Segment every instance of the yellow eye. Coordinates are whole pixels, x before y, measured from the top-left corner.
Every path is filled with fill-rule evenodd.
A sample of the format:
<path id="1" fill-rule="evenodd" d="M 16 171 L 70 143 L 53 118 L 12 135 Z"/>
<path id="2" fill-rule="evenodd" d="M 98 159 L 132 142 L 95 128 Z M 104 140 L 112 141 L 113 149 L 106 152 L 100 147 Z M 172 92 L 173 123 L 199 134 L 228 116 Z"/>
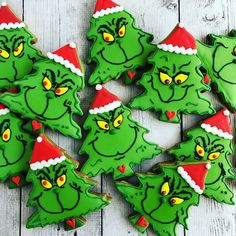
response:
<path id="1" fill-rule="evenodd" d="M 195 149 L 197 153 L 200 157 L 203 157 L 205 154 L 205 150 L 199 145 L 197 145 Z"/>
<path id="2" fill-rule="evenodd" d="M 161 71 L 159 75 L 160 79 L 160 80 L 163 84 L 168 85 L 172 83 L 172 78 L 167 74 L 162 72 Z"/>
<path id="3" fill-rule="evenodd" d="M 167 182 L 166 182 L 162 185 L 161 190 L 161 194 L 164 196 L 168 195 L 170 191 L 169 183 Z"/>
<path id="4" fill-rule="evenodd" d="M 174 82 L 177 84 L 181 84 L 185 82 L 188 78 L 188 75 L 184 74 L 179 74 L 174 78 Z"/>
<path id="5" fill-rule="evenodd" d="M 21 54 L 24 48 L 24 44 L 23 43 L 19 43 L 21 44 L 16 48 L 15 48 L 13 53 L 15 57 L 16 55 L 16 57 L 19 56 Z"/>
<path id="6" fill-rule="evenodd" d="M 64 175 L 60 176 L 58 179 L 57 177 L 57 181 L 56 181 L 58 186 L 60 187 L 64 185 L 66 181 L 66 175 Z"/>
<path id="7" fill-rule="evenodd" d="M 114 121 L 113 123 L 114 127 L 118 127 L 122 124 L 123 120 L 123 116 L 121 113 Z"/>
<path id="8" fill-rule="evenodd" d="M 104 130 L 109 130 L 109 128 L 110 128 L 108 123 L 104 121 L 97 121 L 97 125 L 100 126 L 98 127 Z"/>
<path id="9" fill-rule="evenodd" d="M 114 36 L 109 33 L 104 32 L 103 35 L 103 37 L 104 41 L 109 42 L 113 42 L 114 40 Z"/>
<path id="10" fill-rule="evenodd" d="M 9 54 L 7 51 L 0 48 L 0 56 L 6 59 L 9 58 L 10 55 Z"/>
<path id="11" fill-rule="evenodd" d="M 43 79 L 43 85 L 46 90 L 50 90 L 52 88 L 52 84 L 50 80 L 46 77 Z"/>
<path id="12" fill-rule="evenodd" d="M 236 55 L 236 47 L 234 47 L 233 51 L 233 55 Z"/>
<path id="13" fill-rule="evenodd" d="M 70 88 L 66 87 L 60 87 L 62 88 L 57 88 L 55 91 L 56 96 L 57 95 L 61 95 L 65 94 L 68 90 Z"/>
<path id="14" fill-rule="evenodd" d="M 9 140 L 11 136 L 11 131 L 8 127 L 8 129 L 6 129 L 2 135 L 2 140 L 5 142 L 9 141 Z"/>
<path id="15" fill-rule="evenodd" d="M 119 37 L 124 37 L 126 32 L 126 27 L 124 24 L 119 30 L 118 35 L 119 33 Z"/>
<path id="16" fill-rule="evenodd" d="M 182 199 L 184 198 L 174 197 L 170 199 L 171 204 L 176 205 L 180 204 L 184 202 L 184 199 Z"/>
<path id="17" fill-rule="evenodd" d="M 208 159 L 212 161 L 218 159 L 218 157 L 219 157 L 221 153 L 219 152 L 214 152 L 216 153 L 212 153 L 208 155 Z"/>
<path id="18" fill-rule="evenodd" d="M 43 179 L 42 181 L 41 179 L 41 183 L 43 187 L 47 189 L 51 189 L 52 188 L 52 184 L 47 180 Z"/>

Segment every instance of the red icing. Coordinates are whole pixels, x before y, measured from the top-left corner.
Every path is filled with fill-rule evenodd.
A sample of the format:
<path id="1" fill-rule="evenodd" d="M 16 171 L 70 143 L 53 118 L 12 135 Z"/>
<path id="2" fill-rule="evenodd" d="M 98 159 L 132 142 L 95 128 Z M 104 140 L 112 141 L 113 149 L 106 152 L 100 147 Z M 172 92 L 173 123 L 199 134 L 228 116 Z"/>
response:
<path id="1" fill-rule="evenodd" d="M 6 108 L 5 105 L 1 104 L 0 105 L 0 109 L 5 109 Z"/>
<path id="2" fill-rule="evenodd" d="M 55 54 L 62 57 L 65 60 L 67 60 L 77 68 L 81 70 L 82 72 L 82 70 L 78 56 L 76 48 L 73 48 L 68 44 L 59 49 L 51 53 L 54 54 Z"/>
<path id="3" fill-rule="evenodd" d="M 208 74 L 205 74 L 203 79 L 204 83 L 208 84 L 209 83 L 211 82 L 210 78 Z"/>
<path id="4" fill-rule="evenodd" d="M 42 142 L 38 142 L 36 139 L 35 143 L 30 164 L 32 164 L 36 162 L 48 161 L 50 159 L 60 158 L 62 155 L 62 154 L 59 148 L 56 146 L 52 144 L 42 135 L 38 136 L 42 138 Z"/>
<path id="5" fill-rule="evenodd" d="M 7 139 L 8 137 L 8 135 L 6 134 L 4 134 L 4 138 Z"/>
<path id="6" fill-rule="evenodd" d="M 60 87 L 59 89 L 58 87 L 55 92 L 58 93 L 62 92 L 61 91 Z"/>
<path id="7" fill-rule="evenodd" d="M 202 163 L 204 164 L 192 164 L 179 166 L 181 167 L 186 171 L 191 178 L 191 179 L 195 181 L 196 185 L 200 187 L 201 190 L 203 190 L 205 185 L 205 180 L 208 170 L 206 166 L 206 163 Z"/>
<path id="8" fill-rule="evenodd" d="M 13 93 L 15 94 L 19 92 L 19 90 L 16 86 L 15 88 L 10 88 L 8 91 L 8 92 Z"/>
<path id="9" fill-rule="evenodd" d="M 101 90 L 97 90 L 97 92 L 93 101 L 91 105 L 90 104 L 90 109 L 98 108 L 100 107 L 104 107 L 104 106 L 109 104 L 115 101 L 120 101 L 120 99 L 115 95 L 109 92 L 108 90 L 103 87 Z"/>
<path id="10" fill-rule="evenodd" d="M 227 111 L 227 109 L 225 108 L 221 110 L 216 114 L 204 120 L 202 123 L 211 125 L 212 127 L 216 126 L 217 128 L 222 130 L 224 132 L 229 132 L 227 133 L 232 134 L 232 129 L 230 125 L 230 121 L 228 116 L 224 115 L 224 111 Z"/>
<path id="11" fill-rule="evenodd" d="M 166 115 L 168 119 L 168 120 L 172 120 L 176 115 L 178 113 L 170 111 L 166 111 Z"/>
<path id="12" fill-rule="evenodd" d="M 118 167 L 118 169 L 121 173 L 125 173 L 126 169 L 126 166 L 124 165 L 122 165 Z"/>
<path id="13" fill-rule="evenodd" d="M 173 46 L 184 47 L 184 49 L 197 49 L 195 38 L 183 27 L 182 29 L 178 24 L 165 40 L 161 42 L 161 44 L 165 44 L 170 45 L 170 44 Z"/>
<path id="14" fill-rule="evenodd" d="M 148 227 L 149 223 L 148 222 L 145 218 L 144 216 L 141 216 L 137 222 L 136 221 L 136 225 L 142 227 L 146 227 L 144 228 Z"/>
<path id="15" fill-rule="evenodd" d="M 22 22 L 11 10 L 8 6 L 1 6 L 0 11 L 0 24 L 5 23 L 7 24 L 12 23 L 20 23 Z"/>
<path id="16" fill-rule="evenodd" d="M 42 128 L 42 123 L 35 121 L 37 120 L 32 120 L 32 126 L 34 131 L 38 130 Z"/>
<path id="17" fill-rule="evenodd" d="M 74 218 L 70 218 L 72 219 L 66 220 L 66 224 L 70 226 L 71 228 L 75 228 L 75 225 L 76 223 Z"/>
<path id="18" fill-rule="evenodd" d="M 128 71 L 127 73 L 129 78 L 132 80 L 133 78 L 136 74 L 135 70 L 134 72 Z"/>
<path id="19" fill-rule="evenodd" d="M 94 13 L 99 12 L 102 10 L 106 10 L 106 9 L 119 6 L 119 5 L 114 2 L 110 0 L 97 0 L 95 8 Z"/>
<path id="20" fill-rule="evenodd" d="M 12 177 L 12 182 L 13 182 L 18 186 L 19 186 L 20 180 L 20 176 L 16 176 Z"/>

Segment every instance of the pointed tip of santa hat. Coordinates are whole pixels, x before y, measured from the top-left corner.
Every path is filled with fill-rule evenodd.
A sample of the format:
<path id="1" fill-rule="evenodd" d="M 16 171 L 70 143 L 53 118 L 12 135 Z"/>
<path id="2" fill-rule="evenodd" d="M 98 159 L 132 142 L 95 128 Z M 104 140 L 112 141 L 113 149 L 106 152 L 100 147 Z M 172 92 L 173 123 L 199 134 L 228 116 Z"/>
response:
<path id="1" fill-rule="evenodd" d="M 62 161 L 66 160 L 66 157 L 61 153 L 60 148 L 48 141 L 44 134 L 40 134 L 42 135 L 38 136 L 35 142 L 34 148 L 32 153 L 32 157 L 30 163 L 30 168 L 35 171 L 36 170 L 41 169 L 45 167 L 50 167 L 51 165 L 55 165 L 62 162 Z"/>
<path id="2" fill-rule="evenodd" d="M 157 47 L 165 51 L 176 53 L 176 54 L 191 55 L 197 54 L 197 50 L 196 41 L 192 35 L 186 30 L 182 23 L 178 23 L 176 27 L 174 29 L 165 40 L 161 42 Z"/>
<path id="3" fill-rule="evenodd" d="M 97 114 L 101 113 L 108 112 L 117 108 L 121 106 L 122 103 L 121 102 L 119 98 L 115 95 L 111 93 L 105 88 L 102 85 L 98 84 L 96 86 L 96 91 L 97 91 L 94 99 L 90 107 L 89 113 L 92 114 Z"/>
<path id="4" fill-rule="evenodd" d="M 124 8 L 111 0 L 97 0 L 93 16 L 94 18 L 98 18 L 103 16 L 115 13 L 120 12 L 124 10 Z"/>
<path id="5" fill-rule="evenodd" d="M 205 181 L 208 171 L 211 167 L 210 163 L 195 163 L 193 164 L 186 164 L 180 165 L 177 169 L 178 172 L 182 177 L 190 186 L 196 193 L 201 194 L 203 193 L 205 186 Z"/>
<path id="6" fill-rule="evenodd" d="M 1 4 L 0 13 L 0 30 L 8 29 L 6 30 L 21 28 L 25 27 L 24 21 L 23 23 L 12 11 L 8 6 L 6 2 L 2 2 Z"/>
<path id="7" fill-rule="evenodd" d="M 49 59 L 53 60 L 58 63 L 59 63 L 69 69 L 74 73 L 78 75 L 79 76 L 83 76 L 82 68 L 81 65 L 77 52 L 76 47 L 76 43 L 72 42 L 68 44 L 51 53 L 52 52 L 48 52 L 47 55 Z"/>
<path id="8" fill-rule="evenodd" d="M 8 109 L 8 107 L 7 109 L 5 105 L 0 103 L 0 116 L 5 115 L 11 111 Z"/>
<path id="9" fill-rule="evenodd" d="M 224 108 L 222 109 L 214 115 L 204 120 L 201 125 L 201 128 L 205 130 L 206 132 L 211 133 L 225 139 L 229 139 L 229 140 L 233 139 L 232 130 L 231 126 L 230 125 L 230 121 L 229 117 L 230 113 L 227 108 Z"/>

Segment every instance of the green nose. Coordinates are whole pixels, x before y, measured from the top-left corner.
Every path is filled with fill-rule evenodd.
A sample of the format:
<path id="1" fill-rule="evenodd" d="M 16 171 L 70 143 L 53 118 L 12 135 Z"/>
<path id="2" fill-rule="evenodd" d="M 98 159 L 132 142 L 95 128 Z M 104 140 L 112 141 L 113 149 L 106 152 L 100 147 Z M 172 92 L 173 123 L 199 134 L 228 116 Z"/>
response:
<path id="1" fill-rule="evenodd" d="M 52 92 L 48 92 L 46 95 L 48 99 L 52 99 L 54 96 L 54 94 Z"/>
<path id="2" fill-rule="evenodd" d="M 162 204 L 163 203 L 166 203 L 167 201 L 166 197 L 164 195 L 161 199 Z"/>
<path id="3" fill-rule="evenodd" d="M 116 130 L 114 129 L 110 130 L 109 133 L 113 135 L 116 134 Z"/>

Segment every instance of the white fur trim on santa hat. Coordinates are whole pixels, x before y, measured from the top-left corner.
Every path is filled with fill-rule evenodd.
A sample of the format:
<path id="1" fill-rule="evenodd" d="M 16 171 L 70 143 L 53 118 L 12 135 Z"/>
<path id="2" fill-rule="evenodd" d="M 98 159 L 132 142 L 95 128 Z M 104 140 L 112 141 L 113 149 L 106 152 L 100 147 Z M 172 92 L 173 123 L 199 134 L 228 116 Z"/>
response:
<path id="1" fill-rule="evenodd" d="M 80 69 L 79 68 L 75 68 L 75 66 L 67 60 L 63 60 L 65 59 L 62 57 L 57 55 L 50 52 L 48 52 L 47 55 L 49 59 L 53 60 L 58 63 L 59 63 L 69 69 L 74 73 L 78 75 L 79 76 L 83 76 L 83 75 Z"/>
<path id="2" fill-rule="evenodd" d="M 2 6 L 7 6 L 7 3 L 6 2 L 2 2 L 1 5 Z"/>
<path id="3" fill-rule="evenodd" d="M 64 156 L 60 156 L 62 157 L 53 158 L 55 159 L 50 159 L 47 161 L 44 160 L 40 162 L 37 162 L 30 164 L 30 167 L 33 171 L 44 168 L 45 167 L 50 167 L 51 165 L 55 165 L 64 161 L 65 159 L 66 161 L 66 157 Z"/>
<path id="4" fill-rule="evenodd" d="M 108 8 L 105 10 L 98 11 L 94 14 L 93 15 L 94 18 L 96 19 L 103 16 L 119 12 L 123 11 L 125 9 L 121 6 L 115 6 L 117 7 Z"/>
<path id="5" fill-rule="evenodd" d="M 203 123 L 202 125 L 201 123 L 201 128 L 205 130 L 206 132 L 211 133 L 218 136 L 223 138 L 225 139 L 229 139 L 229 140 L 233 139 L 233 136 L 227 132 L 223 132 L 223 130 L 219 129 L 215 126 L 210 126 L 212 125 Z"/>
<path id="6" fill-rule="evenodd" d="M 223 113 L 225 116 L 229 116 L 230 114 L 229 109 L 228 111 L 227 109 L 223 111 Z"/>
<path id="7" fill-rule="evenodd" d="M 11 29 L 24 28 L 25 27 L 25 23 L 23 22 L 19 23 L 18 22 L 14 23 L 7 23 L 9 24 L 4 23 L 0 24 L 0 30 L 9 29 L 7 30 Z"/>
<path id="8" fill-rule="evenodd" d="M 8 108 L 2 108 L 4 109 L 0 109 L 0 116 L 3 115 L 5 115 L 10 112 Z"/>
<path id="9" fill-rule="evenodd" d="M 166 51 L 173 52 L 179 54 L 188 55 L 192 55 L 197 54 L 197 49 L 190 49 L 192 48 L 185 49 L 184 47 L 174 46 L 171 44 L 160 44 L 159 43 L 158 48 L 163 50 Z"/>
<path id="10" fill-rule="evenodd" d="M 121 102 L 119 101 L 115 101 L 113 102 L 108 104 L 102 107 L 91 109 L 89 111 L 90 114 L 94 114 L 95 116 L 95 114 L 107 112 L 115 109 L 121 106 Z"/>
<path id="11" fill-rule="evenodd" d="M 199 194 L 202 194 L 203 192 L 202 188 L 201 190 L 200 187 L 195 183 L 194 179 L 193 181 L 192 179 L 184 169 L 183 167 L 178 167 L 177 170 L 178 172 L 182 177 L 190 186 L 193 190 Z"/>

